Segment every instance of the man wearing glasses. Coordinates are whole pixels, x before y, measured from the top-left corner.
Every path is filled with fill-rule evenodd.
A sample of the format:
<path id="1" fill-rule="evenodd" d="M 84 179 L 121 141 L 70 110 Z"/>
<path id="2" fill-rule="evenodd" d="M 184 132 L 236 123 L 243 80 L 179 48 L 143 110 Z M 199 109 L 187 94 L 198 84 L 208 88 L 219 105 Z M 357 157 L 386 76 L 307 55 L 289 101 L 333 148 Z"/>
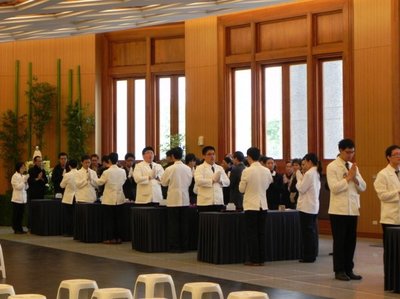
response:
<path id="1" fill-rule="evenodd" d="M 400 226 L 400 177 L 399 173 L 400 161 L 400 147 L 397 145 L 391 145 L 386 149 L 385 154 L 388 163 L 386 167 L 379 172 L 374 182 L 374 186 L 381 203 L 381 213 L 380 222 L 382 226 L 383 234 L 383 240 L 385 236 L 385 231 L 387 227 Z"/>
<path id="2" fill-rule="evenodd" d="M 360 202 L 360 197 L 359 193 L 365 191 L 366 184 L 361 175 L 356 164 L 351 162 L 354 156 L 354 152 L 355 146 L 353 141 L 349 139 L 343 139 L 338 143 L 339 153 L 338 157 L 327 166 L 327 179 L 330 191 L 330 202 L 328 212 L 330 216 L 332 234 L 333 238 L 333 263 L 335 275 L 335 279 L 344 281 L 357 280 L 363 279 L 360 275 L 354 274 L 353 269 L 354 265 L 353 260 L 356 245 L 357 233 L 357 222 L 359 214 Z"/>

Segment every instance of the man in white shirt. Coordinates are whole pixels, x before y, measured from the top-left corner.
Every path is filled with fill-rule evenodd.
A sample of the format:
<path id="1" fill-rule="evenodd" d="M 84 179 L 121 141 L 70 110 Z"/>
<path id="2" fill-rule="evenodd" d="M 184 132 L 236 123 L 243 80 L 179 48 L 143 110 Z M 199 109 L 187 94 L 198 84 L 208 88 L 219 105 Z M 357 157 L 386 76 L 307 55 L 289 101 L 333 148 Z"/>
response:
<path id="1" fill-rule="evenodd" d="M 257 147 L 252 147 L 247 150 L 247 160 L 250 166 L 243 170 L 239 186 L 239 191 L 244 193 L 243 202 L 243 208 L 245 212 L 245 223 L 249 260 L 245 262 L 245 265 L 258 266 L 263 266 L 266 258 L 266 251 L 265 247 L 266 243 L 265 234 L 265 226 L 268 207 L 267 202 L 266 191 L 273 180 L 271 173 L 268 169 L 261 165 L 259 161 L 260 157 L 260 151 Z"/>
<path id="2" fill-rule="evenodd" d="M 188 249 L 189 228 L 188 223 L 188 208 L 190 203 L 189 196 L 189 189 L 192 179 L 192 173 L 190 168 L 181 161 L 183 155 L 183 151 L 179 146 L 170 150 L 170 158 L 173 164 L 166 168 L 161 180 L 162 185 L 168 187 L 167 200 L 168 226 L 168 250 L 171 252 L 182 252 Z"/>
<path id="3" fill-rule="evenodd" d="M 105 185 L 102 200 L 104 222 L 103 243 L 108 244 L 120 244 L 122 241 L 122 233 L 123 229 L 122 214 L 123 210 L 121 205 L 125 202 L 125 198 L 122 187 L 126 180 L 126 175 L 125 170 L 120 168 L 116 165 L 118 161 L 118 154 L 114 152 L 109 155 L 109 159 L 111 166 L 103 172 L 102 176 L 98 180 L 98 185 Z"/>
<path id="4" fill-rule="evenodd" d="M 195 185 L 194 190 L 197 191 L 197 207 L 199 212 L 216 211 L 221 211 L 224 206 L 222 187 L 226 187 L 230 185 L 230 181 L 223 168 L 215 163 L 215 148 L 211 146 L 205 146 L 202 151 L 204 162 L 196 168 L 194 178 L 195 176 Z"/>
<path id="5" fill-rule="evenodd" d="M 357 223 L 359 214 L 360 202 L 360 197 L 359 193 L 365 191 L 366 184 L 361 175 L 356 164 L 351 162 L 354 156 L 355 148 L 354 142 L 349 139 L 344 139 L 339 142 L 339 156 L 327 166 L 327 180 L 330 191 L 330 202 L 328 212 L 330 216 L 331 226 L 333 241 L 333 263 L 335 275 L 335 279 L 344 281 L 357 280 L 363 279 L 361 275 L 356 275 L 353 271 L 354 264 L 353 259 L 356 245 L 357 235 Z"/>
<path id="6" fill-rule="evenodd" d="M 83 155 L 81 161 L 82 167 L 77 171 L 76 176 L 76 186 L 77 190 L 76 191 L 75 198 L 77 202 L 82 202 L 91 203 L 95 202 L 97 198 L 96 194 L 97 182 L 98 178 L 96 172 L 90 168 L 91 163 L 91 159 L 89 155 Z"/>
<path id="7" fill-rule="evenodd" d="M 160 181 L 164 172 L 164 170 L 161 165 L 154 162 L 154 150 L 151 146 L 146 146 L 142 151 L 143 161 L 137 164 L 136 165 L 133 174 L 134 179 L 137 184 L 136 191 L 136 198 L 135 203 L 140 204 L 152 206 L 157 205 L 163 199 Z"/>
<path id="8" fill-rule="evenodd" d="M 392 145 L 387 148 L 385 152 L 386 158 L 388 162 L 387 166 L 379 172 L 374 182 L 374 186 L 381 203 L 381 211 L 380 222 L 382 226 L 383 234 L 383 240 L 385 237 L 385 231 L 387 227 L 395 227 L 400 226 L 400 178 L 399 174 L 400 160 L 400 147 L 397 145 Z"/>
<path id="9" fill-rule="evenodd" d="M 73 232 L 73 219 L 75 199 L 77 187 L 76 186 L 76 180 L 78 171 L 77 170 L 77 160 L 71 159 L 67 164 L 69 171 L 64 174 L 61 182 L 60 183 L 60 187 L 64 189 L 62 200 L 63 216 L 63 224 L 62 231 L 64 236 L 72 236 Z"/>

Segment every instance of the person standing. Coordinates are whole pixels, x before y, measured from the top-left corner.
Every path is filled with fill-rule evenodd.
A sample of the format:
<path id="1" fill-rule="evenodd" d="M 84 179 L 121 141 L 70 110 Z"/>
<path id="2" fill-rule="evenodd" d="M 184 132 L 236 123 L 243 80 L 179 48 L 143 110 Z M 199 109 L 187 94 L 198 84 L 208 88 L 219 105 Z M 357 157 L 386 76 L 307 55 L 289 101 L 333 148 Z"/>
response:
<path id="1" fill-rule="evenodd" d="M 64 188 L 64 192 L 62 200 L 63 220 L 63 236 L 73 236 L 73 223 L 75 203 L 75 197 L 77 189 L 76 180 L 78 176 L 77 165 L 77 160 L 71 159 L 67 164 L 69 171 L 65 173 L 61 182 L 60 185 L 61 188 Z"/>
<path id="2" fill-rule="evenodd" d="M 30 230 L 32 222 L 32 216 L 31 201 L 38 199 L 43 199 L 45 194 L 46 188 L 46 184 L 48 183 L 48 179 L 45 171 L 42 167 L 42 160 L 41 156 L 35 156 L 33 160 L 34 166 L 29 169 L 28 174 L 29 174 L 28 183 L 29 187 L 28 192 L 28 229 Z"/>
<path id="3" fill-rule="evenodd" d="M 134 180 L 133 175 L 133 171 L 135 167 L 135 157 L 133 153 L 127 153 L 125 156 L 125 164 L 123 168 L 125 170 L 127 178 L 126 182 L 124 183 L 123 187 L 125 198 L 130 200 L 131 201 L 135 201 L 136 193 L 136 183 Z"/>
<path id="4" fill-rule="evenodd" d="M 76 189 L 75 198 L 77 202 L 83 202 L 92 203 L 96 201 L 97 197 L 96 191 L 98 178 L 96 172 L 90 168 L 91 163 L 91 159 L 89 155 L 82 155 L 81 161 L 82 167 L 75 173 L 76 177 Z"/>
<path id="5" fill-rule="evenodd" d="M 335 274 L 335 279 L 344 281 L 357 280 L 362 279 L 362 276 L 358 275 L 353 272 L 354 264 L 353 259 L 356 246 L 357 234 L 357 223 L 359 214 L 360 202 L 360 197 L 359 193 L 366 190 L 366 184 L 360 173 L 356 163 L 351 162 L 354 156 L 355 150 L 355 143 L 350 139 L 343 139 L 338 143 L 339 153 L 338 157 L 327 166 L 327 180 L 330 191 L 330 201 L 328 213 L 330 217 L 331 227 L 333 239 L 333 267 Z"/>
<path id="6" fill-rule="evenodd" d="M 234 203 L 237 211 L 242 211 L 243 209 L 243 195 L 239 190 L 239 185 L 241 178 L 242 173 L 245 168 L 244 162 L 245 158 L 243 153 L 241 151 L 237 151 L 233 153 L 233 167 L 232 167 L 229 179 L 230 179 L 230 202 Z"/>
<path id="7" fill-rule="evenodd" d="M 161 165 L 154 162 L 154 150 L 152 147 L 148 146 L 142 149 L 143 161 L 137 164 L 134 169 L 133 174 L 134 179 L 137 184 L 136 193 L 136 198 L 135 203 L 153 206 L 158 204 L 163 199 L 160 181 L 164 172 L 164 170 Z"/>
<path id="8" fill-rule="evenodd" d="M 104 229 L 103 236 L 104 240 L 103 243 L 108 244 L 120 244 L 122 241 L 122 233 L 123 229 L 122 212 L 123 212 L 122 205 L 125 201 L 125 198 L 122 187 L 126 180 L 126 175 L 125 171 L 117 166 L 118 158 L 118 154 L 114 152 L 109 154 L 109 161 L 111 165 L 108 169 L 104 171 L 102 175 L 97 181 L 98 185 L 105 185 L 102 199 L 102 203 L 104 219 Z"/>
<path id="9" fill-rule="evenodd" d="M 245 215 L 245 227 L 247 242 L 246 241 L 248 252 L 248 260 L 246 260 L 245 265 L 256 266 L 263 266 L 266 258 L 266 251 L 265 226 L 268 207 L 266 195 L 266 191 L 273 180 L 272 176 L 270 171 L 258 162 L 260 158 L 260 151 L 257 147 L 252 147 L 247 150 L 247 160 L 250 165 L 249 167 L 243 170 L 239 186 L 240 192 L 244 193 L 243 203 L 243 207 Z"/>
<path id="10" fill-rule="evenodd" d="M 387 227 L 396 227 L 400 226 L 400 177 L 399 173 L 400 169 L 400 147 L 397 145 L 393 145 L 386 148 L 385 155 L 388 162 L 387 166 L 379 172 L 374 182 L 374 187 L 380 201 L 381 205 L 380 222 L 382 226 L 383 234 L 383 241 L 385 238 L 385 231 Z"/>
<path id="11" fill-rule="evenodd" d="M 28 175 L 24 174 L 26 171 L 25 163 L 21 162 L 17 162 L 15 168 L 15 172 L 11 179 L 11 184 L 13 189 L 12 193 L 12 197 L 11 199 L 13 211 L 12 218 L 12 227 L 15 234 L 22 234 L 27 233 L 23 230 L 22 223 L 25 206 L 27 202 L 27 198 L 28 180 Z"/>
<path id="12" fill-rule="evenodd" d="M 230 185 L 230 181 L 223 168 L 215 163 L 215 148 L 211 146 L 205 146 L 202 151 L 204 162 L 195 169 L 195 185 L 194 190 L 197 190 L 197 207 L 199 212 L 220 211 L 224 208 L 223 193 L 222 188 Z"/>
<path id="13" fill-rule="evenodd" d="M 68 157 L 66 153 L 65 152 L 61 152 L 58 156 L 59 162 L 53 169 L 52 171 L 51 180 L 53 184 L 55 197 L 57 198 L 61 198 L 63 193 L 64 193 L 64 189 L 60 186 L 60 184 L 63 178 L 63 175 L 66 169 L 66 165 Z"/>
<path id="14" fill-rule="evenodd" d="M 303 254 L 303 258 L 298 261 L 306 263 L 312 263 L 315 261 L 318 254 L 318 231 L 317 218 L 319 210 L 319 194 L 321 186 L 320 178 L 321 170 L 322 170 L 320 162 L 314 153 L 309 153 L 303 157 L 303 170 L 304 176 L 299 170 L 293 175 L 296 175 L 297 182 L 296 187 L 299 193 L 297 208 L 300 218 L 300 225 L 302 236 Z"/>
<path id="15" fill-rule="evenodd" d="M 189 189 L 192 179 L 192 172 L 189 166 L 185 165 L 181 160 L 183 155 L 183 151 L 179 146 L 170 150 L 171 155 L 170 157 L 173 163 L 171 166 L 167 167 L 162 177 L 161 182 L 163 186 L 168 187 L 167 199 L 168 235 L 168 250 L 171 252 L 182 252 L 188 249 L 189 232 L 188 219 L 188 210 L 190 202 L 189 195 Z"/>

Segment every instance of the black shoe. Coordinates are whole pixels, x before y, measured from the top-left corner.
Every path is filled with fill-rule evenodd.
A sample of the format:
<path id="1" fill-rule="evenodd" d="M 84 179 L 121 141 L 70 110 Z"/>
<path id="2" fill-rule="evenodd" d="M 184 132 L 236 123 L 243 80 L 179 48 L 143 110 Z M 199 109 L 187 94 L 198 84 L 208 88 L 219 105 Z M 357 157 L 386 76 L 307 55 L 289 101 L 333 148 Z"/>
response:
<path id="1" fill-rule="evenodd" d="M 25 234 L 28 232 L 22 231 L 14 231 L 15 234 Z"/>
<path id="2" fill-rule="evenodd" d="M 336 272 L 335 275 L 335 279 L 337 280 L 346 281 L 350 281 L 350 277 L 344 272 Z"/>
<path id="3" fill-rule="evenodd" d="M 351 272 L 347 272 L 346 275 L 352 280 L 361 280 L 362 278 L 362 276 L 360 275 L 355 274 L 352 270 Z"/>
<path id="4" fill-rule="evenodd" d="M 245 262 L 244 265 L 249 266 L 261 266 L 264 264 L 249 262 Z"/>
<path id="5" fill-rule="evenodd" d="M 315 261 L 315 259 L 300 259 L 299 262 L 302 263 L 314 263 Z"/>

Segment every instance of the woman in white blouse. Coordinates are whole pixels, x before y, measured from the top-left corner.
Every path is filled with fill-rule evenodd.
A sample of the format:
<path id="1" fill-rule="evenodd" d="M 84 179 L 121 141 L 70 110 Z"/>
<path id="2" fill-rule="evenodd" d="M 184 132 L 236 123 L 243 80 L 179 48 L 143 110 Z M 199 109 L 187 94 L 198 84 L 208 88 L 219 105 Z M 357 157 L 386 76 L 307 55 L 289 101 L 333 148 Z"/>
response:
<path id="1" fill-rule="evenodd" d="M 308 153 L 302 160 L 302 173 L 298 170 L 296 173 L 297 182 L 296 187 L 299 193 L 297 208 L 299 212 L 303 247 L 303 257 L 299 262 L 313 263 L 318 255 L 318 236 L 317 217 L 319 210 L 319 195 L 321 183 L 320 182 L 321 165 L 317 156 L 313 153 Z"/>
<path id="2" fill-rule="evenodd" d="M 13 206 L 12 223 L 12 227 L 15 234 L 21 234 L 26 233 L 22 227 L 22 221 L 24 213 L 25 205 L 27 201 L 27 194 L 26 190 L 28 189 L 28 184 L 27 182 L 29 175 L 25 175 L 26 169 L 24 162 L 17 162 L 15 168 L 16 172 L 14 174 L 11 179 L 11 184 L 13 189 L 11 201 Z"/>

